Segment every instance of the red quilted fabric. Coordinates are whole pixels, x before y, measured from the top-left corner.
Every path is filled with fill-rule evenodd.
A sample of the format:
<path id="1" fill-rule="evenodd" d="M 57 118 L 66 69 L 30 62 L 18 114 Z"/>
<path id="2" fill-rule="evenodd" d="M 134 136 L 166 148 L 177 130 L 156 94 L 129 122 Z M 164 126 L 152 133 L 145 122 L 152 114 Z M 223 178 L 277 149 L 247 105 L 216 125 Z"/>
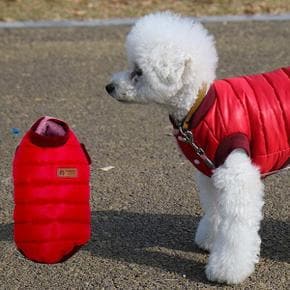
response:
<path id="1" fill-rule="evenodd" d="M 223 163 L 228 155 L 236 148 L 242 148 L 247 151 L 254 164 L 258 166 L 262 174 L 266 174 L 272 171 L 278 170 L 289 164 L 290 158 L 290 67 L 286 67 L 270 72 L 256 75 L 244 76 L 219 80 L 215 81 L 204 100 L 194 114 L 191 120 L 191 129 L 196 143 L 205 150 L 207 156 L 218 166 Z M 211 176 L 212 172 L 194 152 L 190 146 L 179 140 L 180 137 L 176 136 L 179 146 L 188 159 L 201 171 L 206 175 Z"/>
<path id="2" fill-rule="evenodd" d="M 73 132 L 63 121 L 52 118 L 46 117 L 38 120 L 26 134 L 22 140 L 16 151 L 13 163 L 14 191 L 15 208 L 14 213 L 14 238 L 18 249 L 29 259 L 43 263 L 55 263 L 63 261 L 73 254 L 81 246 L 88 242 L 90 235 L 90 209 L 89 200 L 90 190 L 89 181 L 90 177 L 89 158 Z"/>

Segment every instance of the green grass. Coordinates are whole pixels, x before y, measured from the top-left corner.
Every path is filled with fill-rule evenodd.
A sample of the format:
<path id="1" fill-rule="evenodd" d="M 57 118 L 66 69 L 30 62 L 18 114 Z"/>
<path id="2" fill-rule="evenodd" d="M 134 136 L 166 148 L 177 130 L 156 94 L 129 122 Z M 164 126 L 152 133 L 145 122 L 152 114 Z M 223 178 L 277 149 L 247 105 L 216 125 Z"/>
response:
<path id="1" fill-rule="evenodd" d="M 276 13 L 290 12 L 290 0 L 197 0 L 183 0 L 179 1 L 171 0 L 143 0 L 139 1 L 119 0 L 0 0 L 0 20 L 4 21 L 23 20 L 70 19 L 86 19 L 124 17 L 137 17 L 156 10 L 171 10 L 183 14 L 195 16 L 208 15 L 237 14 Z"/>

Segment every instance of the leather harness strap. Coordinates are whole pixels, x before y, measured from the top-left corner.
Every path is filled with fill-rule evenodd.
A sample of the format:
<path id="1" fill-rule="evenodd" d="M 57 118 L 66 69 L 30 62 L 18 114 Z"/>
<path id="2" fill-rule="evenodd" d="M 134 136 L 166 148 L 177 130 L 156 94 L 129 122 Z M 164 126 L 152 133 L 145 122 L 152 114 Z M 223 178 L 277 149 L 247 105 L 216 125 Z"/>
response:
<path id="1" fill-rule="evenodd" d="M 204 82 L 202 86 L 200 89 L 199 89 L 196 100 L 188 113 L 183 121 L 178 127 L 180 133 L 179 140 L 186 143 L 190 145 L 194 151 L 206 165 L 208 167 L 211 169 L 215 169 L 215 166 L 213 162 L 206 156 L 205 151 L 194 142 L 194 137 L 190 129 L 190 122 L 192 118 L 193 115 L 203 100 L 206 95 L 207 91 L 207 86 Z"/>
<path id="2" fill-rule="evenodd" d="M 185 118 L 182 124 L 182 129 L 186 130 L 190 129 L 189 128 L 190 121 L 194 113 L 197 109 L 203 100 L 207 92 L 207 85 L 204 83 L 203 83 L 201 88 L 199 89 L 196 100 L 188 113 Z"/>

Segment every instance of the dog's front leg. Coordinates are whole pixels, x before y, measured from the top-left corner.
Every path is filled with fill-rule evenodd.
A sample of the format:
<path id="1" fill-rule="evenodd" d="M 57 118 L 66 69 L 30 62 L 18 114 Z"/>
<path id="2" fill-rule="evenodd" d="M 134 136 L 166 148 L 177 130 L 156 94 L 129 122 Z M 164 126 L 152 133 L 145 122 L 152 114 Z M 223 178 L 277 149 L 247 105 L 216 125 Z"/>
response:
<path id="1" fill-rule="evenodd" d="M 212 183 L 212 179 L 206 176 L 198 171 L 196 175 L 197 182 L 199 193 L 200 203 L 204 213 L 203 217 L 200 221 L 196 232 L 195 239 L 196 244 L 202 249 L 210 251 L 212 247 L 214 239 L 216 235 L 217 230 L 220 218 L 219 218 L 217 210 L 217 193 L 215 188 Z"/>
<path id="2" fill-rule="evenodd" d="M 218 196 L 217 208 L 221 219 L 217 234 L 212 249 L 206 269 L 206 273 L 209 280 L 230 283 L 239 283 L 246 279 L 254 270 L 254 265 L 258 262 L 261 242 L 258 232 L 262 217 L 263 195 L 263 186 L 258 169 L 252 165 L 251 161 L 244 151 L 240 150 L 235 150 L 229 155 L 224 164 L 217 169 L 212 177 L 213 183 L 216 188 Z"/>

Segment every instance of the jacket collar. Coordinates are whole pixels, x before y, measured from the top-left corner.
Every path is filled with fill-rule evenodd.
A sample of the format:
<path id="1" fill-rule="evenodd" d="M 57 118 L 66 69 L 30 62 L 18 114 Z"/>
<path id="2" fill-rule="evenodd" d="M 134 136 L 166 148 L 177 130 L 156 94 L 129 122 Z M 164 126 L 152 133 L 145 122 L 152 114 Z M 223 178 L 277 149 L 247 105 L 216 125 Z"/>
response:
<path id="1" fill-rule="evenodd" d="M 42 118 L 38 119 L 27 133 L 30 140 L 34 145 L 42 147 L 56 147 L 64 145 L 68 140 L 70 136 L 70 130 L 68 126 L 64 121 L 54 118 L 49 118 L 48 120 L 52 121 L 56 124 L 60 126 L 61 126 L 64 131 L 64 135 L 50 135 L 40 134 L 36 132 L 38 127 L 40 124 L 46 117 L 40 117 Z"/>

